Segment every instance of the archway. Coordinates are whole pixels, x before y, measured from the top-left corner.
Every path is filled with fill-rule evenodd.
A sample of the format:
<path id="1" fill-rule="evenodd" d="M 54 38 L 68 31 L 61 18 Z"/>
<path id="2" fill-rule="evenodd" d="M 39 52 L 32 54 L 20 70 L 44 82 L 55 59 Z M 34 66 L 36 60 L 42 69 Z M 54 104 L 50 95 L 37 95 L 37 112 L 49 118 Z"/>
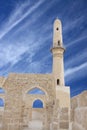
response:
<path id="1" fill-rule="evenodd" d="M 45 95 L 45 92 L 39 88 L 36 87 L 32 89 L 27 92 L 27 94 L 38 94 Z"/>
<path id="2" fill-rule="evenodd" d="M 33 103 L 33 108 L 43 108 L 43 103 L 40 99 L 36 99 Z"/>
<path id="3" fill-rule="evenodd" d="M 44 104 L 48 101 L 48 97 L 49 97 L 46 91 L 47 90 L 43 90 L 45 89 L 43 88 L 39 86 L 40 87 L 33 87 L 35 86 L 28 88 L 25 90 L 25 94 L 23 100 L 25 105 L 24 110 L 25 112 L 26 110 L 26 115 L 24 119 L 22 120 L 24 120 L 24 124 L 26 124 L 28 130 L 43 130 L 43 129 L 45 125 L 45 119 L 46 113 L 45 115 L 46 111 L 45 107 L 46 105 Z"/>
<path id="4" fill-rule="evenodd" d="M 33 99 L 32 108 L 32 117 L 30 122 L 29 125 L 30 130 L 43 130 L 45 120 L 44 119 L 45 110 L 44 107 L 44 102 L 40 99 L 39 98 L 34 100 Z"/>
<path id="5" fill-rule="evenodd" d="M 49 100 L 49 95 L 47 91 L 42 87 L 38 86 L 31 86 L 31 87 L 24 90 L 23 93 L 24 95 L 29 94 L 33 94 L 36 95 L 34 94 L 38 95 L 36 94 L 41 95 L 45 95 L 47 100 Z"/>

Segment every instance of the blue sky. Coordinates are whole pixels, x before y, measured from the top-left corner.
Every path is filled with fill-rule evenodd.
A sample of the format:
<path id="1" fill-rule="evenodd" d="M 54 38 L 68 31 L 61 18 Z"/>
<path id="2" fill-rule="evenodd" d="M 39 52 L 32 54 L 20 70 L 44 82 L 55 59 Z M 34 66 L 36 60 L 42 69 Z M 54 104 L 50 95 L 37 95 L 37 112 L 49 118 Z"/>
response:
<path id="1" fill-rule="evenodd" d="M 84 90 L 87 90 L 87 0 L 0 0 L 0 75 L 3 76 L 8 76 L 9 72 L 26 73 L 51 73 L 52 69 L 52 54 L 50 53 L 50 49 L 52 45 L 53 36 L 53 23 L 56 17 L 57 17 L 62 21 L 63 31 L 63 38 L 64 46 L 66 49 L 66 51 L 64 55 L 64 59 L 65 65 L 64 63 L 65 73 L 65 81 L 67 86 L 70 86 L 71 92 L 71 96 L 77 95 L 78 94 Z"/>

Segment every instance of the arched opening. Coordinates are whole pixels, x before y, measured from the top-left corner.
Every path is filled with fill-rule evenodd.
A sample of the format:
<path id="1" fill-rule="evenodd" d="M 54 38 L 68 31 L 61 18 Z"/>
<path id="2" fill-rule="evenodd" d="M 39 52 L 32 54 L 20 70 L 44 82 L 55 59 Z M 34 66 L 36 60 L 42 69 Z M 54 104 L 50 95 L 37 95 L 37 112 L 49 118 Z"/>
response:
<path id="1" fill-rule="evenodd" d="M 58 31 L 59 29 L 57 26 L 56 30 Z"/>
<path id="2" fill-rule="evenodd" d="M 29 127 L 30 129 L 35 130 L 43 130 L 45 120 L 44 119 L 45 109 L 43 107 L 43 101 L 39 99 L 35 99 L 33 102 L 32 107 L 32 112 L 31 110 L 32 115 L 31 116 L 31 120 L 29 124 L 30 124 Z"/>
<path id="3" fill-rule="evenodd" d="M 40 99 L 36 99 L 33 103 L 33 108 L 43 108 L 43 103 Z"/>
<path id="4" fill-rule="evenodd" d="M 60 46 L 60 40 L 58 40 L 58 46 Z"/>
<path id="5" fill-rule="evenodd" d="M 5 90 L 4 89 L 0 87 L 0 94 L 5 94 Z"/>
<path id="6" fill-rule="evenodd" d="M 31 86 L 29 90 L 28 87 L 26 91 L 25 89 L 25 98 L 26 96 L 25 100 L 27 98 L 31 100 L 29 101 L 30 100 L 25 101 L 25 105 L 28 107 L 27 103 L 28 104 L 29 102 L 29 109 L 26 110 L 29 112 L 28 117 L 29 115 L 29 120 L 26 115 L 26 121 L 30 123 L 29 124 L 28 128 L 32 130 L 42 130 L 44 126 L 45 122 L 45 117 L 44 119 L 45 113 L 45 103 L 44 99 L 45 101 L 45 97 L 47 101 L 49 97 L 48 98 L 48 94 L 44 88 L 39 86 L 37 87 Z"/>
<path id="7" fill-rule="evenodd" d="M 4 101 L 1 97 L 0 100 L 0 107 L 4 107 Z"/>
<path id="8" fill-rule="evenodd" d="M 29 94 L 38 94 L 45 95 L 45 92 L 38 88 L 34 88 L 30 90 L 26 93 Z"/>
<path id="9" fill-rule="evenodd" d="M 60 83 L 59 79 L 57 79 L 57 85 L 61 84 Z"/>

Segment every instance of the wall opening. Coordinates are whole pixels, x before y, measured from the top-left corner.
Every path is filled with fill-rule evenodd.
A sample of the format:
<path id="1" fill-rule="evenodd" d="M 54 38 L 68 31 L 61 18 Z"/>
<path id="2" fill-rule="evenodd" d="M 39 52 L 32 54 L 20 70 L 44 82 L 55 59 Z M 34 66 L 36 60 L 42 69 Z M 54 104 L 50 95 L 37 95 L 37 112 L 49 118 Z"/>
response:
<path id="1" fill-rule="evenodd" d="M 59 29 L 57 26 L 56 30 L 58 31 Z"/>
<path id="2" fill-rule="evenodd" d="M 34 89 L 28 91 L 27 94 L 38 94 L 45 95 L 45 92 L 38 88 L 34 88 Z"/>
<path id="3" fill-rule="evenodd" d="M 39 99 L 38 99 L 34 101 L 33 104 L 33 108 L 43 108 L 43 102 Z"/>
<path id="4" fill-rule="evenodd" d="M 4 101 L 1 97 L 0 100 L 0 107 L 4 107 Z"/>
<path id="5" fill-rule="evenodd" d="M 5 90 L 2 88 L 0 88 L 0 94 L 5 94 Z"/>
<path id="6" fill-rule="evenodd" d="M 60 80 L 58 78 L 57 80 L 57 85 L 61 84 L 60 83 Z"/>
<path id="7" fill-rule="evenodd" d="M 60 46 L 60 40 L 58 40 L 58 46 Z"/>

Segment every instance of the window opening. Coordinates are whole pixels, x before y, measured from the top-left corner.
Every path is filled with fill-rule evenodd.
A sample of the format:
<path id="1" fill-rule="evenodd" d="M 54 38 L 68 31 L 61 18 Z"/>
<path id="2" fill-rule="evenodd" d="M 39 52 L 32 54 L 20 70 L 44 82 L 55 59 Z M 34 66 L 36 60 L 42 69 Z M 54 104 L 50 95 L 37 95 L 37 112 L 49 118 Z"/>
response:
<path id="1" fill-rule="evenodd" d="M 38 88 L 35 88 L 27 92 L 27 94 L 38 94 L 45 95 L 45 92 Z"/>
<path id="2" fill-rule="evenodd" d="M 60 46 L 60 41 L 58 41 L 58 46 Z"/>
<path id="3" fill-rule="evenodd" d="M 57 79 L 57 85 L 61 84 L 59 83 L 59 79 Z"/>
<path id="4" fill-rule="evenodd" d="M 40 100 L 38 99 L 34 101 L 33 104 L 33 108 L 43 108 L 43 102 Z"/>
<path id="5" fill-rule="evenodd" d="M 57 26 L 56 30 L 58 31 L 59 29 Z"/>

